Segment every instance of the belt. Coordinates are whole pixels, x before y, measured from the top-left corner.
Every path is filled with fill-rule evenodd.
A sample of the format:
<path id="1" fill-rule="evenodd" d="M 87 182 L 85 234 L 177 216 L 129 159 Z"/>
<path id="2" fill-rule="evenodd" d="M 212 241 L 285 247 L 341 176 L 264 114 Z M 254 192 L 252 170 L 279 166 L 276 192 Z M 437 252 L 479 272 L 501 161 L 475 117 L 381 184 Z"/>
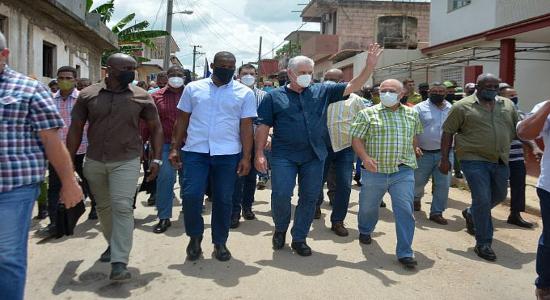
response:
<path id="1" fill-rule="evenodd" d="M 439 149 L 433 150 L 428 150 L 422 149 L 421 148 L 422 152 L 431 153 L 438 153 L 442 150 Z"/>

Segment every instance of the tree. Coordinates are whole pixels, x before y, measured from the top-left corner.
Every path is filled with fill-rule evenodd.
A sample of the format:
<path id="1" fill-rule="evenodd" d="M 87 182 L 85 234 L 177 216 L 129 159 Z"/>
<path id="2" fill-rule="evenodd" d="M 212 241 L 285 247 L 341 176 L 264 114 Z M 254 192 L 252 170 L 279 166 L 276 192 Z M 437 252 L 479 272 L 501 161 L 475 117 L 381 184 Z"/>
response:
<path id="1" fill-rule="evenodd" d="M 278 59 L 286 56 L 287 57 L 293 57 L 300 54 L 301 52 L 301 45 L 297 43 L 286 43 L 280 48 L 276 51 L 276 54 L 275 59 Z"/>

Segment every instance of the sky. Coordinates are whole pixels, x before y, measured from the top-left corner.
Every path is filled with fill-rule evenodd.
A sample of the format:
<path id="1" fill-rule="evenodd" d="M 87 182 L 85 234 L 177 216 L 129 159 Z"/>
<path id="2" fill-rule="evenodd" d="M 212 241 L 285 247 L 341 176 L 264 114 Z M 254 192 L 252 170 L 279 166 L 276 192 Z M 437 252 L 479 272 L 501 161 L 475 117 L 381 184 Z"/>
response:
<path id="1" fill-rule="evenodd" d="M 272 58 L 272 48 L 280 45 L 289 33 L 299 28 L 303 30 L 319 30 L 319 23 L 303 23 L 297 11 L 303 9 L 308 0 L 174 0 L 174 12 L 189 10 L 193 11 L 192 15 L 182 14 L 173 14 L 172 33 L 181 50 L 177 55 L 186 68 L 191 69 L 192 61 L 192 45 L 201 45 L 198 51 L 205 53 L 197 58 L 196 74 L 202 74 L 205 57 L 211 62 L 215 53 L 223 50 L 232 52 L 236 56 L 238 64 L 257 61 L 260 35 L 263 39 L 262 48 L 262 58 Z M 112 19 L 112 23 L 131 13 L 136 13 L 136 21 L 149 20 L 151 29 L 165 29 L 167 0 L 115 0 L 115 12 Z M 105 2 L 107 0 L 95 0 L 94 6 Z"/>

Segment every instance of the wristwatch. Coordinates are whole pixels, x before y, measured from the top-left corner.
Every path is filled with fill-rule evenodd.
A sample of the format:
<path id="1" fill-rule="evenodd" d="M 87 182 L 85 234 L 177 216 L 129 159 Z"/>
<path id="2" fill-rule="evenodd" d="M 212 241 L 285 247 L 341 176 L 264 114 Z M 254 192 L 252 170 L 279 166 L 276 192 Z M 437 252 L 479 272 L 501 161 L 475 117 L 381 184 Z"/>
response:
<path id="1" fill-rule="evenodd" d="M 163 162 L 162 160 L 157 159 L 153 159 L 152 162 L 153 163 L 157 164 L 159 167 L 162 166 Z"/>

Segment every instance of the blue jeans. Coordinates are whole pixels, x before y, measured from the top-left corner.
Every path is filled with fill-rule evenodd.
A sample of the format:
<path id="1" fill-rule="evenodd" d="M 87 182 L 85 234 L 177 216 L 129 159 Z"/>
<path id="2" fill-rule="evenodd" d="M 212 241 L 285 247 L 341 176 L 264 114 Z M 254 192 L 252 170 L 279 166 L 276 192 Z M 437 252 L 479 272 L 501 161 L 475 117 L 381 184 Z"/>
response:
<path id="1" fill-rule="evenodd" d="M 322 178 L 324 161 L 316 159 L 301 163 L 296 162 L 280 157 L 273 157 L 271 162 L 272 172 L 272 189 L 271 200 L 272 214 L 275 225 L 275 230 L 279 232 L 287 231 L 290 223 L 291 215 L 291 199 L 296 182 L 296 176 L 298 176 L 299 192 L 298 204 L 295 210 L 294 223 L 291 233 L 294 242 L 305 242 L 307 236 L 314 216 L 316 204 L 322 184 Z"/>
<path id="2" fill-rule="evenodd" d="M 353 173 L 354 153 L 351 147 L 342 150 L 338 152 L 334 152 L 330 149 L 324 165 L 323 183 L 327 181 L 331 164 L 334 166 L 335 190 L 334 199 L 332 208 L 331 221 L 332 223 L 343 222 L 346 216 L 349 204 L 351 189 L 351 184 Z M 319 206 L 323 203 L 324 197 L 323 191 L 321 186 L 321 191 L 317 206 Z"/>
<path id="3" fill-rule="evenodd" d="M 550 288 L 550 218 L 550 192 L 539 188 L 536 189 L 540 200 L 541 213 L 543 225 L 542 232 L 539 240 L 537 254 L 536 269 L 538 276 L 536 283 L 537 288 Z"/>
<path id="4" fill-rule="evenodd" d="M 234 190 L 237 173 L 236 173 L 240 155 L 227 155 L 211 156 L 207 153 L 202 153 L 183 151 L 183 165 L 182 198 L 184 205 L 184 220 L 187 236 L 194 237 L 202 236 L 204 231 L 204 221 L 202 215 L 202 211 L 204 196 L 210 176 L 212 195 L 212 242 L 216 245 L 225 244 L 227 240 L 231 221 L 232 203 L 232 198 Z"/>
<path id="5" fill-rule="evenodd" d="M 359 208 L 358 221 L 360 233 L 364 235 L 370 235 L 374 230 L 379 218 L 379 208 L 386 191 L 391 195 L 392 207 L 395 221 L 397 241 L 396 252 L 398 258 L 409 257 L 414 257 L 412 248 L 415 226 L 415 220 L 413 214 L 414 182 L 414 173 L 413 169 L 407 166 L 400 166 L 398 172 L 388 174 L 380 173 L 375 173 L 362 169 L 362 185 L 359 197 Z"/>
<path id="6" fill-rule="evenodd" d="M 175 170 L 168 159 L 170 148 L 170 144 L 164 144 L 162 151 L 162 159 L 163 163 L 159 171 L 158 176 L 156 180 L 156 205 L 159 219 L 170 219 L 172 216 L 172 210 L 174 194 L 174 185 L 176 181 L 176 171 L 180 175 L 180 182 L 182 177 L 182 170 Z"/>
<path id="7" fill-rule="evenodd" d="M 439 164 L 441 157 L 441 152 L 431 153 L 433 152 L 424 152 L 422 157 L 417 159 L 418 168 L 414 171 L 415 175 L 415 201 L 420 201 L 424 194 L 424 188 L 430 178 L 433 177 L 434 183 L 433 181 L 432 201 L 430 213 L 430 216 L 435 215 L 442 215 L 447 206 L 448 197 L 452 173 L 444 174 L 439 171 Z M 452 151 L 449 156 L 449 161 L 454 162 Z"/>
<path id="8" fill-rule="evenodd" d="M 39 195 L 39 184 L 25 185 L 27 186 L 18 187 L 10 191 L 0 193 L 0 299 L 20 300 L 23 299 L 25 286 L 27 263 L 27 249 L 29 230 L 32 211 L 34 203 Z"/>
<path id="9" fill-rule="evenodd" d="M 503 164 L 480 161 L 464 160 L 460 161 L 462 169 L 471 190 L 472 204 L 469 210 L 472 215 L 476 234 L 476 245 L 491 245 L 493 236 L 493 227 L 491 213 L 491 209 L 497 205 L 505 199 L 507 195 L 507 184 L 509 176 L 509 169 L 507 165 Z"/>
<path id="10" fill-rule="evenodd" d="M 233 195 L 233 200 L 232 217 L 240 218 L 241 213 L 241 209 L 251 209 L 254 199 L 256 187 L 256 177 L 258 173 L 255 169 L 253 165 L 253 159 L 251 160 L 252 166 L 248 175 L 244 176 L 238 176 L 235 183 L 235 189 Z"/>

